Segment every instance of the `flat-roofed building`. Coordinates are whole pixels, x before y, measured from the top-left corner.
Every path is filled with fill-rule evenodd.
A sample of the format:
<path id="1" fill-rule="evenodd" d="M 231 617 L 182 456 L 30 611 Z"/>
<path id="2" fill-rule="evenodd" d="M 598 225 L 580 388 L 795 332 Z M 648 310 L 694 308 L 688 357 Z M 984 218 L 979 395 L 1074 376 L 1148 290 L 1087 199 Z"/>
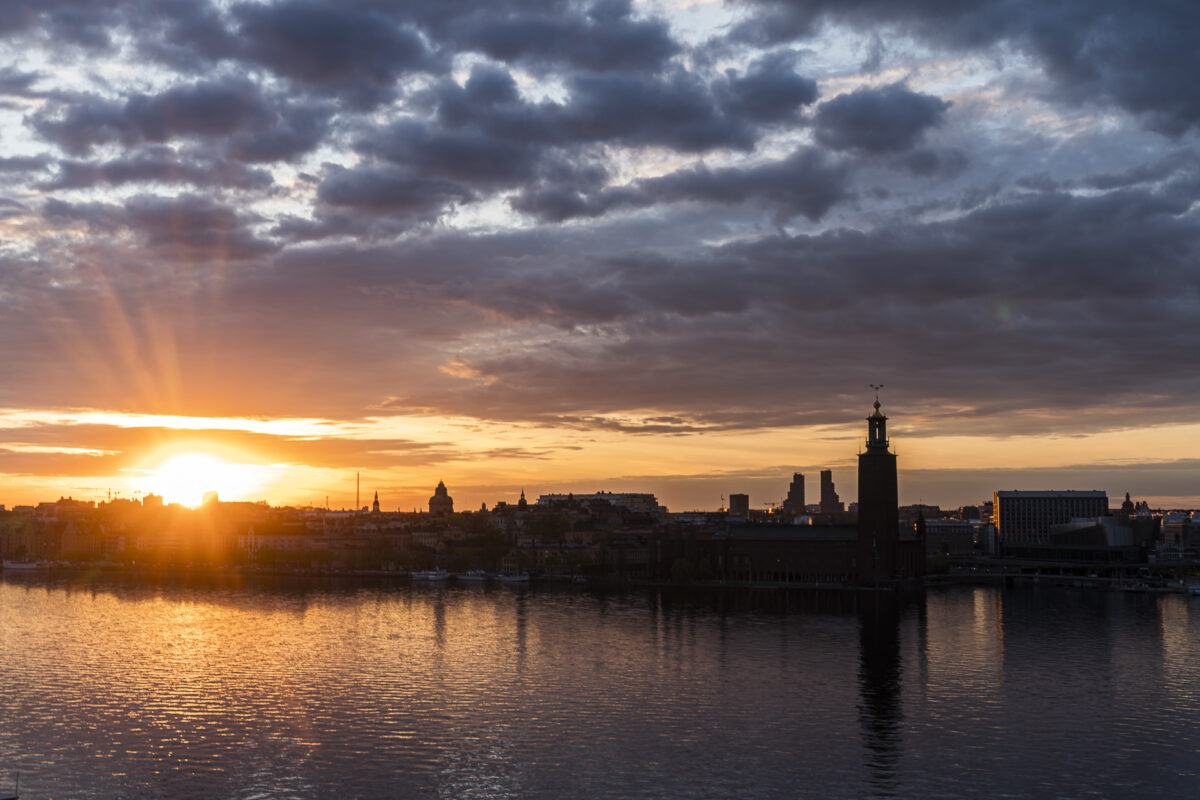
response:
<path id="1" fill-rule="evenodd" d="M 736 493 L 729 496 L 729 503 L 728 512 L 731 517 L 737 517 L 743 519 L 749 519 L 749 495 Z"/>
<path id="2" fill-rule="evenodd" d="M 1032 491 L 995 491 L 993 499 L 993 514 L 1000 545 L 1050 544 L 1051 527 L 1066 524 L 1073 519 L 1102 517 L 1108 513 L 1108 500 L 1106 492 L 1098 490 Z"/>
<path id="3" fill-rule="evenodd" d="M 635 493 L 599 491 L 591 494 L 574 494 L 552 493 L 540 495 L 537 502 L 538 506 L 543 508 L 570 502 L 582 504 L 594 500 L 606 501 L 613 506 L 622 507 L 630 511 L 639 513 L 660 514 L 667 514 L 667 509 L 659 504 L 654 494 L 650 493 Z"/>

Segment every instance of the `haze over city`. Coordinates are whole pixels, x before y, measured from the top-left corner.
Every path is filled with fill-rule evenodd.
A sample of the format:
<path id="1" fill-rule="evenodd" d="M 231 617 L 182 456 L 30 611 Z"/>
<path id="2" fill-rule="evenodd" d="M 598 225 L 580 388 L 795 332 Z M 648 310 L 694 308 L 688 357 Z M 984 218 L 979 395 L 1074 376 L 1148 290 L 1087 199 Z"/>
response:
<path id="1" fill-rule="evenodd" d="M 209 489 L 226 499 L 350 507 L 357 476 L 389 509 L 422 507 L 442 479 L 462 509 L 546 492 L 649 491 L 670 509 L 714 508 L 731 492 L 747 492 L 756 506 L 781 500 L 792 473 L 832 468 L 843 496 L 855 497 L 855 455 L 878 383 L 900 462 L 901 503 L 974 504 L 1000 488 L 1095 488 L 1168 506 L 1200 503 L 1200 374 L 1196 373 L 1199 16 L 1182 4 L 1106 2 L 591 2 L 176 2 L 8 0 L 0 24 L 0 504 L 155 493 L 192 505 Z"/>

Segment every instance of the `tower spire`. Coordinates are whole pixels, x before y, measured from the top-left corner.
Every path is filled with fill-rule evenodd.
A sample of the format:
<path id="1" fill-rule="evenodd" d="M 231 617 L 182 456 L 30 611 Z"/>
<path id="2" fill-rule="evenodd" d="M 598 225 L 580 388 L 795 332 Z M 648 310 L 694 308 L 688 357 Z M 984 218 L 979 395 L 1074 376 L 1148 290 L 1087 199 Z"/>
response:
<path id="1" fill-rule="evenodd" d="M 868 452 L 886 452 L 889 444 L 886 433 L 886 423 L 887 417 L 880 411 L 881 405 L 877 394 L 883 385 L 870 384 L 869 386 L 875 391 L 874 412 L 867 418 L 868 424 L 868 436 L 866 444 Z"/>

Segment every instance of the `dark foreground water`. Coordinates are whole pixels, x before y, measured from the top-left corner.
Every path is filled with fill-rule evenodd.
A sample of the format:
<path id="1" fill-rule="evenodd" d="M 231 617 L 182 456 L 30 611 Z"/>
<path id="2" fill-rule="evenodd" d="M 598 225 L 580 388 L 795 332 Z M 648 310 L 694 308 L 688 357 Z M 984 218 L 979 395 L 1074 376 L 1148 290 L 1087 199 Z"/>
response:
<path id="1" fill-rule="evenodd" d="M 0 794 L 19 769 L 23 798 L 852 798 L 865 797 L 971 798 L 1200 797 L 1200 600 L 1034 589 L 961 588 L 905 597 L 873 594 L 514 591 L 231 579 L 198 581 L 9 574 L 0 583 Z"/>

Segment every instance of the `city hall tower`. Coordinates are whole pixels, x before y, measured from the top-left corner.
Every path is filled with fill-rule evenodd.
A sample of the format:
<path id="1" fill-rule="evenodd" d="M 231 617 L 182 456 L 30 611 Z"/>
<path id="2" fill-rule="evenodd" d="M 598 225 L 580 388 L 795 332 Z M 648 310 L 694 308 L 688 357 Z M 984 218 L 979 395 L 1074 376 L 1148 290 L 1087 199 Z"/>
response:
<path id="1" fill-rule="evenodd" d="M 859 584 L 873 584 L 890 580 L 896 575 L 899 520 L 896 455 L 890 451 L 886 430 L 887 417 L 880 411 L 880 402 L 876 393 L 873 414 L 866 418 L 868 422 L 866 448 L 859 456 L 858 481 L 858 553 L 856 558 Z"/>

